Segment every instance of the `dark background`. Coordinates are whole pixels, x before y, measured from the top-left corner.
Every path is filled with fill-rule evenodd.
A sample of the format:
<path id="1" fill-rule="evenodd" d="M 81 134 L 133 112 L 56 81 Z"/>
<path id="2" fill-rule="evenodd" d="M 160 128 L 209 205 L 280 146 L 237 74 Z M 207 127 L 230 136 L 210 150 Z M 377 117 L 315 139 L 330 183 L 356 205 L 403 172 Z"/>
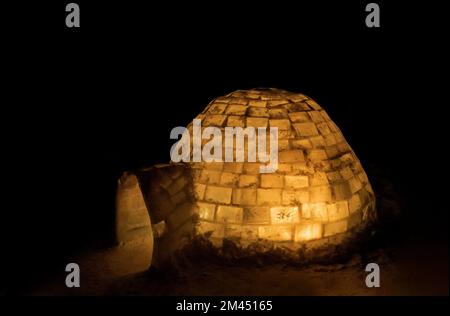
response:
<path id="1" fill-rule="evenodd" d="M 444 137 L 445 125 L 441 124 L 443 102 L 433 99 L 440 86 L 435 82 L 443 66 L 436 60 L 440 52 L 436 12 L 441 10 L 438 5 L 377 1 L 381 8 L 381 29 L 370 29 L 365 26 L 365 6 L 369 1 L 249 1 L 179 2 L 171 1 L 157 4 L 152 2 L 76 1 L 81 7 L 81 29 L 65 28 L 65 1 L 48 4 L 28 4 L 3 14 L 16 13 L 6 29 L 14 50 L 6 61 L 13 69 L 8 81 L 12 98 L 8 101 L 14 124 L 7 135 L 18 168 L 8 168 L 14 176 L 11 214 L 18 217 L 8 228 L 8 237 L 14 241 L 14 251 L 11 289 L 17 293 L 44 280 L 52 271 L 63 269 L 70 256 L 84 249 L 111 245 L 113 240 L 114 198 L 117 180 L 123 171 L 169 161 L 170 131 L 175 126 L 185 126 L 215 97 L 240 89 L 274 87 L 307 94 L 321 104 L 340 128 L 373 180 L 372 167 L 394 184 L 406 205 L 404 214 L 405 224 L 399 230 L 417 233 L 418 238 L 448 242 L 448 207 L 443 203 Z M 24 274 L 32 263 L 33 273 Z"/>

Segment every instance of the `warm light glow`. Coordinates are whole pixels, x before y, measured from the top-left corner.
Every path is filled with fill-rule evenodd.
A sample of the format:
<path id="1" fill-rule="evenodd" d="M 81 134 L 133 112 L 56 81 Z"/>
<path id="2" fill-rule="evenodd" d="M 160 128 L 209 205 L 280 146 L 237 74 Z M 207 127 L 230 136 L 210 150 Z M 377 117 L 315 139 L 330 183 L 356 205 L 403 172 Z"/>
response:
<path id="1" fill-rule="evenodd" d="M 322 224 L 320 223 L 312 223 L 308 224 L 298 225 L 295 235 L 295 241 L 298 242 L 306 241 L 321 238 L 322 236 Z"/>

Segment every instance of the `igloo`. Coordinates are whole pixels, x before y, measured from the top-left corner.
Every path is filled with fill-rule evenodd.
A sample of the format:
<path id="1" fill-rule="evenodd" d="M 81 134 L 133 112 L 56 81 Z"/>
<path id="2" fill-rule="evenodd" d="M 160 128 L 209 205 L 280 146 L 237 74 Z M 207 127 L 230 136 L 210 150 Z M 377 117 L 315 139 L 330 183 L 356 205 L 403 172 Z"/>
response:
<path id="1" fill-rule="evenodd" d="M 142 236 L 151 236 L 154 241 L 153 263 L 158 264 L 196 237 L 206 238 L 212 246 L 220 249 L 225 240 L 232 242 L 240 249 L 244 250 L 259 243 L 263 243 L 289 250 L 294 253 L 341 244 L 376 218 L 375 196 L 363 167 L 341 132 L 322 107 L 305 95 L 277 89 L 254 89 L 250 90 L 239 90 L 213 100 L 196 118 L 202 121 L 202 128 L 213 126 L 223 129 L 227 127 L 278 127 L 278 165 L 275 173 L 260 173 L 261 162 L 204 162 L 172 163 L 157 165 L 130 173 L 125 173 L 119 181 L 117 199 L 116 234 L 119 242 L 126 242 Z M 192 125 L 187 128 L 192 134 Z M 233 148 L 238 151 L 247 148 Z"/>

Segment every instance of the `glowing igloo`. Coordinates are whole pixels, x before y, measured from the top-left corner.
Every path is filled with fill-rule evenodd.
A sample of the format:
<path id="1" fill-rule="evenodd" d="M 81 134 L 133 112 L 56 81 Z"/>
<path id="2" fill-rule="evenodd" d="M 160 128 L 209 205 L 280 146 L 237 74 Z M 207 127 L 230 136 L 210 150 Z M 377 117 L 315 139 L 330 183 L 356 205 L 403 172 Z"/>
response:
<path id="1" fill-rule="evenodd" d="M 329 244 L 337 244 L 375 218 L 375 197 L 365 171 L 339 129 L 320 106 L 307 96 L 276 89 L 255 89 L 251 90 L 239 90 L 214 100 L 195 118 L 201 120 L 203 129 L 214 125 L 222 130 L 226 127 L 278 127 L 278 169 L 272 173 L 260 173 L 260 162 L 193 162 L 178 164 L 159 165 L 136 172 L 136 177 L 128 173 L 120 180 L 117 203 L 117 233 L 119 241 L 126 241 L 143 234 L 154 233 L 156 253 L 170 253 L 196 236 L 202 235 L 209 239 L 215 247 L 220 247 L 224 239 L 230 240 L 243 248 L 262 241 L 289 249 L 325 247 Z M 247 150 L 247 148 L 232 148 L 236 150 Z M 192 123 L 189 129 L 192 137 Z"/>

